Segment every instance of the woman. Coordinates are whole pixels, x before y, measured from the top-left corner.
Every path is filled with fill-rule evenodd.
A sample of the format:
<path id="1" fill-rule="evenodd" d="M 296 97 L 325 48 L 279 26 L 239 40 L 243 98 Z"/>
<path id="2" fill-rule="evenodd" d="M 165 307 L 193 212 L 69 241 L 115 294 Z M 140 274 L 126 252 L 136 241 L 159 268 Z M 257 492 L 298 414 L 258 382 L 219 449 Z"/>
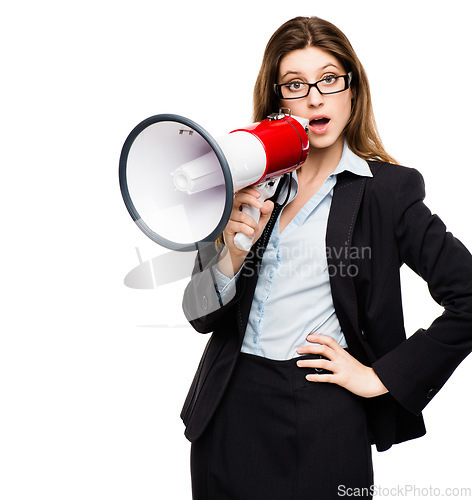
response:
<path id="1" fill-rule="evenodd" d="M 282 182 L 272 200 L 259 201 L 257 192 L 251 187 L 235 194 L 232 215 L 220 241 L 200 250 L 194 274 L 184 294 L 184 311 L 194 328 L 201 333 L 212 332 L 182 411 L 188 439 L 192 441 L 191 466 L 194 499 L 332 499 L 349 494 L 371 498 L 373 480 L 371 443 L 380 451 L 425 433 L 421 411 L 451 375 L 455 368 L 472 350 L 472 255 L 423 204 L 424 182 L 418 171 L 400 166 L 385 152 L 376 130 L 366 75 L 347 38 L 334 25 L 317 18 L 296 18 L 282 25 L 269 40 L 254 91 L 255 121 L 261 120 L 282 106 L 309 120 L 310 151 L 306 162 Z M 403 323 L 399 269 L 404 262 L 427 281 L 433 298 L 446 309 L 427 330 L 420 329 L 407 339 Z M 249 253 L 236 248 L 233 241 L 237 231 L 254 237 L 255 243 Z M 239 210 L 243 203 L 260 208 L 261 217 L 258 223 Z"/>

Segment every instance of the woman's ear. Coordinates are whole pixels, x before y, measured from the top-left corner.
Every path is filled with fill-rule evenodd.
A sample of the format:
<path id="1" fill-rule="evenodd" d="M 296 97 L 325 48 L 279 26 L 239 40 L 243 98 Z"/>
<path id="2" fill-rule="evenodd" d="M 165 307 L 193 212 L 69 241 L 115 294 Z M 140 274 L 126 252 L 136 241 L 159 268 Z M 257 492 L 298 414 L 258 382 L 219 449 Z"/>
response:
<path id="1" fill-rule="evenodd" d="M 351 95 L 351 111 L 353 110 L 356 103 L 357 97 L 356 89 L 351 87 L 350 89 Z"/>

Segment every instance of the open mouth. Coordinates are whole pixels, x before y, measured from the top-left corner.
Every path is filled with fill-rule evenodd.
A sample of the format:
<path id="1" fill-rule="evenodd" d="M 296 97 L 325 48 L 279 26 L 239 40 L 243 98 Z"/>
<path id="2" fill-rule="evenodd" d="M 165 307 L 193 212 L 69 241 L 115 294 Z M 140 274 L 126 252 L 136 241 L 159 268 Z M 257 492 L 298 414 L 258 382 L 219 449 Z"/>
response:
<path id="1" fill-rule="evenodd" d="M 323 126 L 328 124 L 330 120 L 331 119 L 325 118 L 322 118 L 318 119 L 314 119 L 310 121 L 310 125 L 313 126 Z"/>
<path id="2" fill-rule="evenodd" d="M 321 117 L 323 118 L 316 119 L 312 119 L 309 124 L 310 124 L 310 128 L 314 133 L 318 133 L 319 134 L 323 133 L 327 130 L 330 119 L 325 117 Z"/>

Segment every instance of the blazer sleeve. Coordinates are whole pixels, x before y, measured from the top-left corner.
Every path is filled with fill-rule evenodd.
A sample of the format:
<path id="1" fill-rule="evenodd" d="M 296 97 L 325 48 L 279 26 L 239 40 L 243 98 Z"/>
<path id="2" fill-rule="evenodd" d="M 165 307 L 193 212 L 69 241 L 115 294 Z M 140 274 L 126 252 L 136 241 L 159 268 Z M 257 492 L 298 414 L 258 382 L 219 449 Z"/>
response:
<path id="1" fill-rule="evenodd" d="M 447 230 L 445 225 L 437 215 L 433 215 L 424 203 L 425 191 L 423 177 L 416 169 L 405 169 L 406 173 L 398 183 L 395 196 L 394 213 L 395 234 L 400 259 L 427 282 L 430 293 L 434 300 L 444 307 L 444 312 L 426 329 L 421 328 L 394 349 L 373 363 L 372 367 L 394 399 L 411 412 L 418 415 L 445 383 L 459 364 L 472 350 L 472 256 L 465 246 Z"/>
<path id="2" fill-rule="evenodd" d="M 210 333 L 223 324 L 228 313 L 235 305 L 242 295 L 242 288 L 238 280 L 235 286 L 228 289 L 225 294 L 221 294 L 218 285 L 218 281 L 216 275 L 216 267 L 220 256 L 221 250 L 217 251 L 213 241 L 198 249 L 194 267 L 191 279 L 184 292 L 182 305 L 185 316 L 195 330 L 201 333 Z"/>

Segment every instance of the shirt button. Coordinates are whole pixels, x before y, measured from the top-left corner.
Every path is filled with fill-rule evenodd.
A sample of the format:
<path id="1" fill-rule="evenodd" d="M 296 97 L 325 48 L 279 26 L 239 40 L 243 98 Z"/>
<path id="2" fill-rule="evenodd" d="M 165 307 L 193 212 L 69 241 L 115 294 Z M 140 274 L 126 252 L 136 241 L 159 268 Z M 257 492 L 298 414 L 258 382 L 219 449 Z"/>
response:
<path id="1" fill-rule="evenodd" d="M 274 248 L 277 248 L 279 244 L 279 242 L 277 238 L 276 240 L 274 240 L 273 244 Z"/>
<path id="2" fill-rule="evenodd" d="M 272 279 L 275 275 L 275 271 L 273 270 L 271 270 L 269 274 L 269 278 Z"/>
<path id="3" fill-rule="evenodd" d="M 208 300 L 206 296 L 203 296 L 202 300 L 202 304 L 205 311 L 206 310 L 208 309 Z"/>

